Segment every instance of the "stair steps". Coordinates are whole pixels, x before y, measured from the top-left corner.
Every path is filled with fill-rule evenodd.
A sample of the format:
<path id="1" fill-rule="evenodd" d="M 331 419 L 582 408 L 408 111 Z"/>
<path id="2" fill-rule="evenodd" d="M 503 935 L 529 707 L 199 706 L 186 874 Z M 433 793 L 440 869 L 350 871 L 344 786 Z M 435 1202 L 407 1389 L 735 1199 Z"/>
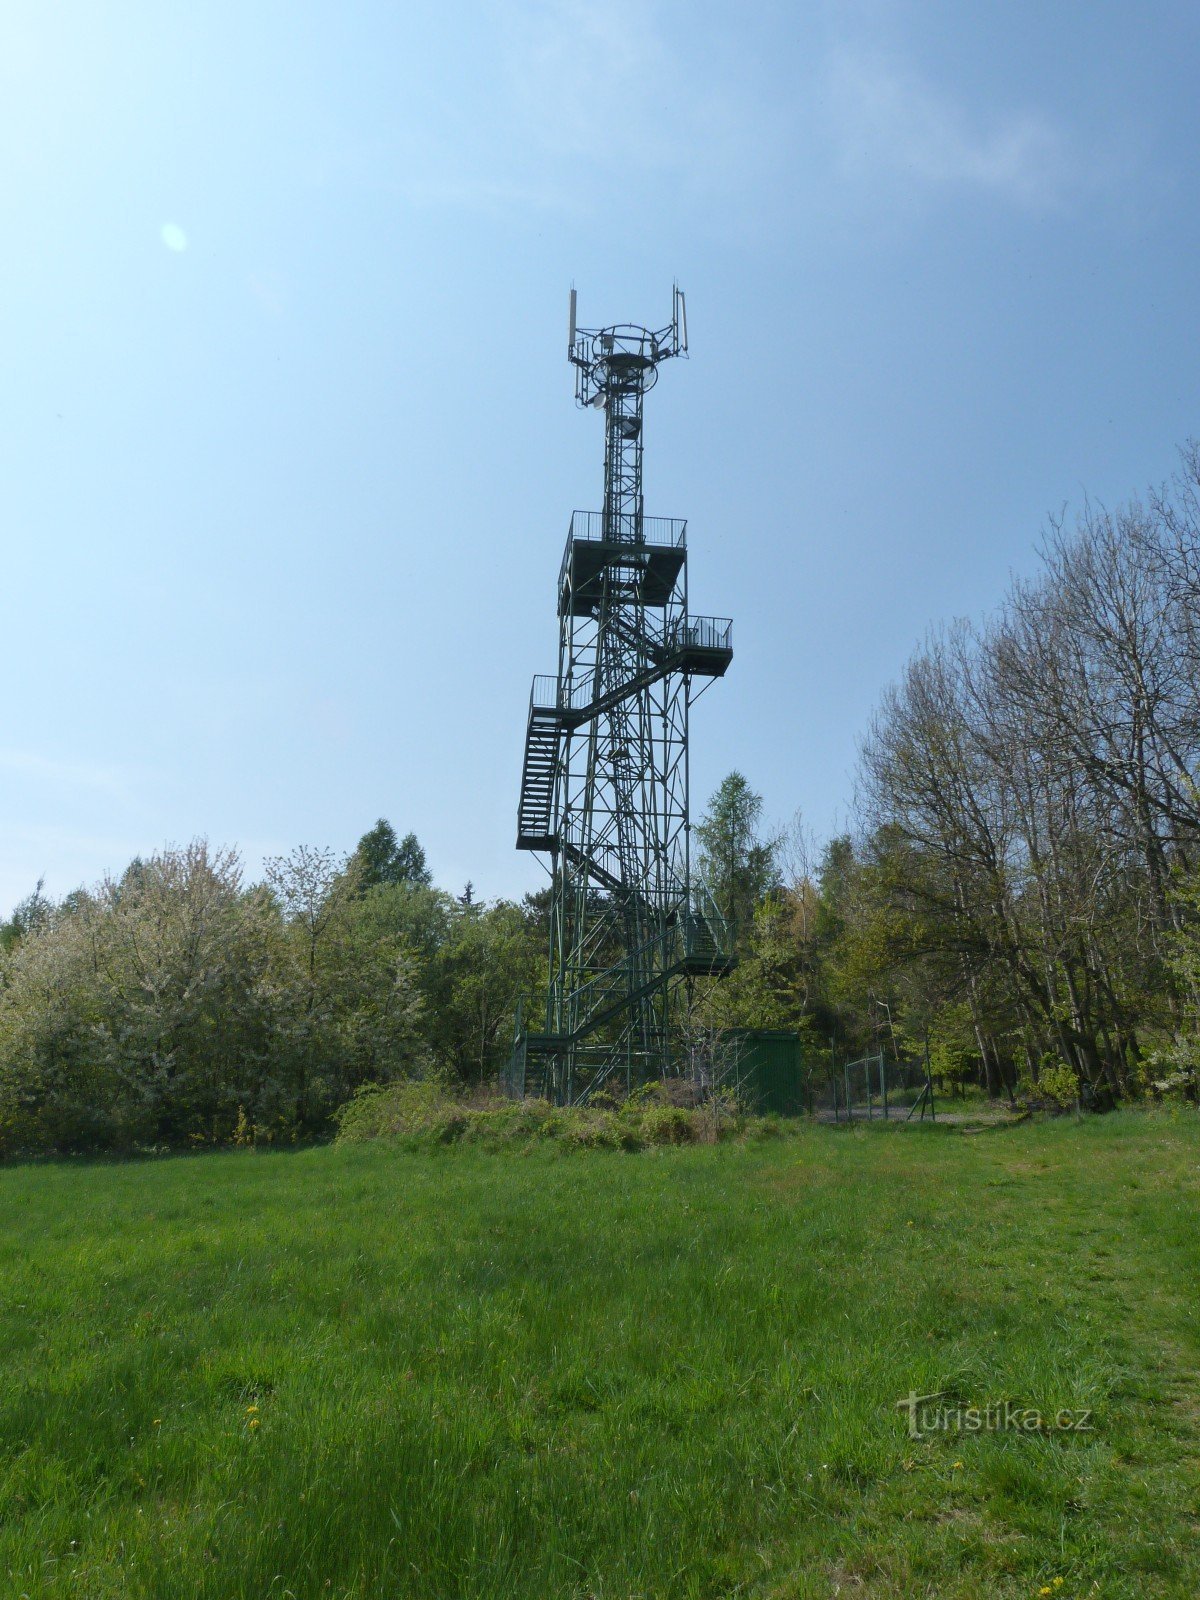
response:
<path id="1" fill-rule="evenodd" d="M 530 706 L 518 814 L 517 849 L 544 850 L 552 848 L 555 842 L 552 826 L 552 811 L 560 738 L 560 718 L 557 710 Z"/>

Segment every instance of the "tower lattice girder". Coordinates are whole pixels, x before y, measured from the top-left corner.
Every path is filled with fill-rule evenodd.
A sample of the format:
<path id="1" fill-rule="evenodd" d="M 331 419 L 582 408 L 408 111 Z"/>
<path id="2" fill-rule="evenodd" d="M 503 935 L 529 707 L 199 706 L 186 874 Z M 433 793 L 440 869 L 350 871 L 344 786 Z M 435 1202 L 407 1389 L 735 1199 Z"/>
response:
<path id="1" fill-rule="evenodd" d="M 548 991 L 543 1030 L 532 1032 L 519 1019 L 510 1080 L 512 1090 L 573 1104 L 616 1075 L 627 1086 L 669 1074 L 678 1067 L 685 995 L 694 976 L 720 974 L 733 963 L 728 929 L 691 873 L 688 785 L 688 721 L 694 682 L 723 675 L 733 655 L 729 620 L 691 617 L 688 609 L 686 525 L 680 520 L 644 516 L 642 482 L 644 400 L 664 360 L 687 353 L 683 295 L 676 289 L 671 325 L 657 332 L 630 325 L 577 331 L 573 295 L 569 358 L 576 368 L 578 404 L 602 407 L 606 421 L 603 511 L 573 513 L 559 577 L 560 640 L 557 675 L 533 679 L 518 820 L 518 847 L 548 852 L 552 875 Z"/>

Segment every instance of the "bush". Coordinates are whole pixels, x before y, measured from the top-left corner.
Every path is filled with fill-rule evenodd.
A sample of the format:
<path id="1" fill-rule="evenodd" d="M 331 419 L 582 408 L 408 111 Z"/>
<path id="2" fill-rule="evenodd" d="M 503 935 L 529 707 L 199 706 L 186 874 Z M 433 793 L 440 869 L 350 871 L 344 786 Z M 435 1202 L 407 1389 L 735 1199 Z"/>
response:
<path id="1" fill-rule="evenodd" d="M 1074 1108 L 1078 1102 L 1080 1090 L 1078 1074 L 1065 1064 L 1044 1065 L 1038 1077 L 1036 1092 L 1040 1099 L 1061 1110 Z"/>
<path id="2" fill-rule="evenodd" d="M 565 1149 L 605 1149 L 635 1151 L 662 1146 L 713 1143 L 735 1136 L 758 1138 L 779 1136 L 784 1130 L 778 1119 L 741 1117 L 730 1101 L 710 1102 L 693 1109 L 671 1104 L 659 1084 L 636 1091 L 619 1107 L 610 1100 L 571 1108 L 554 1107 L 544 1101 L 511 1102 L 486 1093 L 471 1101 L 455 1099 L 441 1081 L 422 1080 L 363 1086 L 337 1114 L 339 1142 L 358 1142 L 378 1138 L 396 1138 L 411 1146 L 428 1147 L 464 1143 L 491 1149 L 522 1149 L 549 1139 Z"/>
<path id="3" fill-rule="evenodd" d="M 695 1142 L 697 1137 L 696 1114 L 683 1108 L 666 1104 L 652 1104 L 635 1111 L 636 1123 L 643 1143 L 650 1145 L 683 1144 Z"/>
<path id="4" fill-rule="evenodd" d="M 1200 1040 L 1194 1031 L 1181 1030 L 1142 1056 L 1137 1063 L 1136 1089 L 1142 1096 L 1170 1102 L 1200 1104 Z"/>
<path id="5" fill-rule="evenodd" d="M 361 1142 L 376 1138 L 435 1133 L 452 1122 L 456 1109 L 442 1084 L 435 1080 L 407 1080 L 384 1084 L 368 1084 L 361 1087 L 335 1114 L 338 1142 Z"/>

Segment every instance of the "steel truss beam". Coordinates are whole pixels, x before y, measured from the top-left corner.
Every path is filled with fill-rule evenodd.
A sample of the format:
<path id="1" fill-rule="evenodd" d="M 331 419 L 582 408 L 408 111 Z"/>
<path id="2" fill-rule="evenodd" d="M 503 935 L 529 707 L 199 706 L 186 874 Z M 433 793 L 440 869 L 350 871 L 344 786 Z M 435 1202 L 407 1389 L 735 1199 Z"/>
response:
<path id="1" fill-rule="evenodd" d="M 572 297 L 571 362 L 576 366 L 578 403 L 605 410 L 604 510 L 573 517 L 560 577 L 558 669 L 554 680 L 534 680 L 518 828 L 518 846 L 549 850 L 553 878 L 545 1030 L 535 1035 L 519 1024 L 509 1088 L 574 1103 L 616 1076 L 627 1088 L 678 1068 L 685 998 L 696 975 L 721 973 L 733 962 L 727 929 L 691 875 L 687 727 L 694 679 L 722 676 L 733 654 L 727 620 L 688 617 L 686 525 L 643 516 L 643 403 L 663 361 L 687 351 L 681 296 L 677 290 L 672 325 L 656 332 L 630 325 L 577 331 Z"/>

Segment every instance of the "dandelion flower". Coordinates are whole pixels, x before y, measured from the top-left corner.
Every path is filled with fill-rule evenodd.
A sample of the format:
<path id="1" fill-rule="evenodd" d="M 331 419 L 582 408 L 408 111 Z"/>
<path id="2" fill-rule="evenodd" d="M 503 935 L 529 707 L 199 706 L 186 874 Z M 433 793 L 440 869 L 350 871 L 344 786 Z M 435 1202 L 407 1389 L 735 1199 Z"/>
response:
<path id="1" fill-rule="evenodd" d="M 249 1428 L 254 1429 L 259 1426 L 259 1420 L 256 1418 L 252 1418 L 249 1423 Z"/>
<path id="2" fill-rule="evenodd" d="M 962 1460 L 956 1460 L 952 1465 L 953 1469 L 957 1470 L 963 1468 L 964 1464 Z"/>

